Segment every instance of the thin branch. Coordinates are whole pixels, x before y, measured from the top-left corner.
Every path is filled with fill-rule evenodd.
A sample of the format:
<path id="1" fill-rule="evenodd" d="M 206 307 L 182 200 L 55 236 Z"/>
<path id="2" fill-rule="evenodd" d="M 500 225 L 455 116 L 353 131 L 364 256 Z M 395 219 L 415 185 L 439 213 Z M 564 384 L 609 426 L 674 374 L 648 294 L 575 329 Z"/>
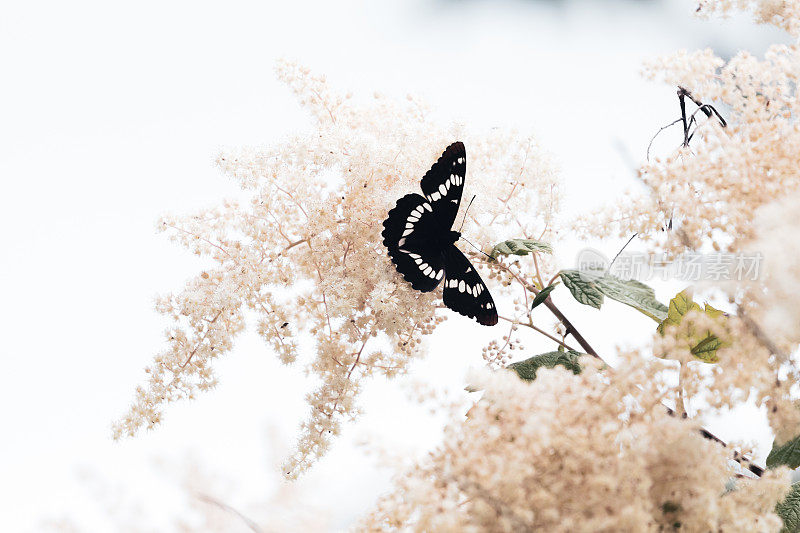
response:
<path id="1" fill-rule="evenodd" d="M 229 257 L 232 257 L 230 253 L 221 246 L 197 234 L 174 225 L 165 223 L 164 226 L 192 236 L 197 239 L 202 241 L 219 250 Z"/>
<path id="2" fill-rule="evenodd" d="M 613 259 L 606 270 L 608 272 L 610 272 L 612 266 L 619 256 L 632 241 L 638 234 L 638 232 L 635 232 L 629 239 L 625 244 L 618 252 Z"/>
<path id="3" fill-rule="evenodd" d="M 365 347 L 369 339 L 369 335 L 366 335 L 359 350 L 356 355 L 356 358 L 349 370 L 345 378 L 349 383 L 350 377 L 353 371 L 360 362 L 360 358 Z M 338 398 L 334 403 L 329 414 L 327 412 L 326 414 L 329 420 L 332 419 L 335 414 L 339 404 Z M 321 429 L 317 434 L 321 436 L 325 429 Z"/>
<path id="4" fill-rule="evenodd" d="M 530 328 L 536 331 L 541 334 L 565 348 L 572 351 L 579 352 L 561 340 L 554 336 L 539 328 L 532 324 L 516 321 L 512 319 L 499 315 L 500 319 L 510 322 L 513 324 L 522 326 Z"/>
<path id="5" fill-rule="evenodd" d="M 757 323 L 746 312 L 743 307 L 738 306 L 737 310 L 737 314 L 752 335 L 766 348 L 773 354 L 779 357 L 782 361 L 786 361 L 789 359 L 789 355 L 787 354 L 776 345 Z"/>
<path id="6" fill-rule="evenodd" d="M 180 369 L 183 370 L 189 363 L 202 345 L 204 341 L 207 337 L 210 331 L 212 325 L 214 324 L 224 311 L 224 308 L 218 311 L 214 318 L 209 321 L 205 331 L 195 347 L 190 353 L 186 361 L 181 365 Z"/>
<path id="7" fill-rule="evenodd" d="M 653 143 L 660 133 L 672 126 L 678 123 L 683 119 L 680 118 L 667 125 L 660 128 L 656 133 L 651 139 L 648 145 L 646 152 L 646 159 L 649 163 L 650 157 L 650 151 Z"/>
<path id="8" fill-rule="evenodd" d="M 353 371 L 359 363 L 362 353 L 369 339 L 369 336 L 366 336 L 362 343 L 362 345 L 356 355 L 356 359 L 349 370 L 345 379 L 349 380 L 351 375 Z"/>
<path id="9" fill-rule="evenodd" d="M 760 478 L 764 474 L 765 469 L 757 465 L 751 463 L 751 458 L 741 455 L 737 452 L 734 452 L 733 460 L 741 465 L 747 462 L 747 469 Z M 727 443 L 715 435 L 705 428 L 700 428 L 698 431 L 702 437 L 715 442 L 719 444 L 723 447 L 727 447 Z M 675 410 L 665 405 L 668 415 L 672 416 L 676 416 Z"/>
<path id="10" fill-rule="evenodd" d="M 601 360 L 602 359 L 575 327 L 558 308 L 549 296 L 548 296 L 543 303 L 556 317 L 565 327 L 567 333 L 572 335 L 586 353 Z M 539 290 L 521 278 L 514 272 L 504 264 L 498 261 L 496 265 L 513 277 L 527 289 L 538 296 Z"/>
<path id="11" fill-rule="evenodd" d="M 290 192 L 284 189 L 279 186 L 273 181 L 271 184 L 279 191 L 287 195 L 292 201 L 300 210 L 308 220 L 308 215 L 302 204 L 298 202 Z"/>
<path id="12" fill-rule="evenodd" d="M 548 296 L 543 303 L 562 323 L 565 327 L 568 334 L 571 334 L 587 354 L 591 355 L 601 360 L 603 360 L 591 346 L 583 337 L 569 320 L 563 314 L 557 307 L 549 296 Z"/>
<path id="13" fill-rule="evenodd" d="M 531 256 L 533 260 L 536 277 L 541 286 L 543 290 L 546 286 L 543 281 L 541 275 L 538 263 L 537 256 L 539 254 L 533 253 L 532 252 Z"/>
<path id="14" fill-rule="evenodd" d="M 194 494 L 197 498 L 205 503 L 215 506 L 240 518 L 247 526 L 251 530 L 255 533 L 262 533 L 262 531 L 256 522 L 255 522 L 233 507 L 222 502 L 208 495 L 201 493 Z"/>
<path id="15" fill-rule="evenodd" d="M 506 341 L 504 345 L 498 349 L 497 353 L 499 358 L 501 353 L 505 351 L 506 347 L 511 343 L 511 340 L 512 334 L 514 330 L 514 321 L 508 320 L 511 324 L 509 330 L 509 331 L 506 337 Z"/>
<path id="16" fill-rule="evenodd" d="M 533 531 L 533 527 L 524 519 L 516 514 L 511 508 L 495 498 L 488 490 L 484 489 L 476 482 L 470 480 L 460 479 L 453 476 L 446 480 L 455 484 L 458 489 L 470 499 L 481 499 L 493 509 L 498 518 L 506 517 L 511 524 L 514 531 Z"/>

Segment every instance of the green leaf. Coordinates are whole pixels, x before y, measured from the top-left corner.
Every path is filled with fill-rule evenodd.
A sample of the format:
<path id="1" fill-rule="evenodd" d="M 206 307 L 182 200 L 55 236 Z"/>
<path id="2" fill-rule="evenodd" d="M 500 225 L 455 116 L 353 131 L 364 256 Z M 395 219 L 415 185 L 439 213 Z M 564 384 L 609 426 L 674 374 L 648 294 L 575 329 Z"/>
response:
<path id="1" fill-rule="evenodd" d="M 676 503 L 671 501 L 667 501 L 662 504 L 662 512 L 666 514 L 669 513 L 674 513 L 682 510 L 682 506 L 678 503 Z"/>
<path id="2" fill-rule="evenodd" d="M 566 287 L 569 289 L 575 299 L 580 303 L 600 309 L 603 302 L 603 294 L 591 279 L 595 276 L 576 270 L 562 270 L 559 274 Z"/>
<path id="3" fill-rule="evenodd" d="M 715 362 L 719 360 L 715 352 L 724 344 L 715 335 L 709 335 L 702 340 L 690 350 L 693 355 L 707 362 Z"/>
<path id="4" fill-rule="evenodd" d="M 691 296 L 688 290 L 684 290 L 679 293 L 670 301 L 666 318 L 658 325 L 658 332 L 663 334 L 668 325 L 679 325 L 686 314 L 691 310 L 702 311 L 701 307 L 693 301 Z"/>
<path id="5" fill-rule="evenodd" d="M 773 447 L 768 456 L 766 463 L 767 468 L 774 468 L 781 465 L 786 465 L 793 469 L 800 467 L 800 435 L 779 446 L 773 444 Z"/>
<path id="6" fill-rule="evenodd" d="M 594 281 L 597 288 L 606 296 L 621 303 L 632 307 L 658 322 L 665 320 L 668 315 L 668 307 L 656 300 L 654 290 L 647 285 L 636 280 L 623 280 L 610 275 L 605 275 Z"/>
<path id="7" fill-rule="evenodd" d="M 706 314 L 714 318 L 718 318 L 725 315 L 725 312 L 724 312 L 720 310 L 716 309 L 706 302 L 704 305 L 705 306 L 704 310 L 705 314 Z"/>
<path id="8" fill-rule="evenodd" d="M 558 283 L 553 284 L 548 286 L 543 289 L 537 294 L 532 303 L 531 310 L 532 310 L 545 301 L 549 294 L 553 290 L 554 290 Z"/>
<path id="9" fill-rule="evenodd" d="M 531 381 L 535 379 L 537 370 L 542 367 L 551 368 L 560 365 L 576 374 L 581 373 L 581 367 L 578 360 L 579 357 L 586 354 L 569 350 L 567 351 L 554 351 L 532 357 L 528 359 L 510 364 L 507 368 L 515 371 L 520 378 L 526 381 Z"/>
<path id="10" fill-rule="evenodd" d="M 689 290 L 684 290 L 677 294 L 670 302 L 666 317 L 658 326 L 658 333 L 664 334 L 668 325 L 679 326 L 685 315 L 692 311 L 703 313 L 715 319 L 724 319 L 725 313 L 705 303 L 703 308 L 693 300 Z M 689 339 L 692 345 L 691 352 L 697 358 L 707 363 L 714 363 L 718 361 L 717 350 L 726 344 L 708 331 L 697 332 L 689 331 Z"/>
<path id="11" fill-rule="evenodd" d="M 783 501 L 777 504 L 775 511 L 780 516 L 784 523 L 784 528 L 782 531 L 794 533 L 800 531 L 800 483 L 794 483 L 789 492 Z"/>
<path id="12" fill-rule="evenodd" d="M 510 239 L 495 245 L 490 254 L 491 259 L 496 259 L 498 255 L 525 255 L 536 252 L 552 253 L 552 248 L 548 243 L 527 239 Z"/>
<path id="13" fill-rule="evenodd" d="M 659 323 L 668 318 L 668 308 L 656 299 L 654 290 L 647 285 L 636 280 L 624 280 L 608 274 L 602 270 L 593 271 L 564 270 L 559 273 L 565 285 L 569 288 L 575 299 L 581 303 L 600 309 L 605 296 L 636 309 Z"/>

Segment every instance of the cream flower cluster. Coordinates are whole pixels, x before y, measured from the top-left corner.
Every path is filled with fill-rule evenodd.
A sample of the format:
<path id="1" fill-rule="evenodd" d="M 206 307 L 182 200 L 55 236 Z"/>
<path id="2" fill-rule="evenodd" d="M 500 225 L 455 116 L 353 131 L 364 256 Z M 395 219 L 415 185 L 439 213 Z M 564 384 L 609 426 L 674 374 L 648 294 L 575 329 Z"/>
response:
<path id="1" fill-rule="evenodd" d="M 783 523 L 773 510 L 788 488 L 788 470 L 774 469 L 757 480 L 735 479 L 727 449 L 701 436 L 695 422 L 668 415 L 661 403 L 666 385 L 659 380 L 658 366 L 634 356 L 624 356 L 623 370 L 608 374 L 592 366 L 577 377 L 564 369 L 541 370 L 536 380 L 528 385 L 510 371 L 480 372 L 472 383 L 484 393 L 465 421 L 454 421 L 446 431 L 444 442 L 425 460 L 395 479 L 395 489 L 384 497 L 359 526 L 364 531 L 544 531 L 563 532 L 638 531 L 778 531 Z"/>
<path id="2" fill-rule="evenodd" d="M 672 220 L 676 231 L 667 232 L 672 250 L 689 248 L 734 251 L 752 237 L 754 213 L 761 207 L 783 197 L 786 193 L 800 187 L 800 175 L 795 154 L 800 153 L 800 129 L 795 119 L 800 109 L 795 87 L 800 75 L 800 50 L 797 46 L 773 45 L 766 53 L 762 61 L 742 51 L 725 63 L 709 50 L 691 52 L 683 51 L 648 62 L 645 73 L 648 77 L 688 89 L 700 101 L 714 105 L 727 120 L 728 126 L 723 128 L 716 118 L 708 118 L 687 100 L 688 113 L 693 113 L 700 125 L 688 148 L 681 148 L 664 157 L 657 157 L 641 168 L 640 176 L 648 188 L 647 196 L 634 196 L 598 214 L 590 220 L 580 220 L 576 226 L 586 234 L 600 235 L 610 225 L 624 238 L 637 231 L 645 239 L 662 240 L 667 221 Z"/>
<path id="3" fill-rule="evenodd" d="M 752 399 L 765 408 L 779 444 L 800 434 L 800 415 L 791 393 L 800 376 L 796 359 L 800 333 L 800 250 L 797 246 L 797 214 L 800 207 L 800 128 L 796 120 L 800 107 L 796 89 L 800 71 L 800 49 L 796 46 L 772 46 L 760 61 L 743 51 L 725 63 L 709 50 L 677 53 L 647 64 L 648 76 L 688 89 L 699 100 L 713 105 L 727 118 L 727 127 L 697 111 L 699 127 L 690 145 L 644 165 L 639 174 L 647 190 L 576 224 L 586 234 L 605 238 L 610 224 L 625 238 L 637 231 L 661 249 L 764 253 L 765 275 L 754 284 L 718 284 L 734 312 L 718 316 L 692 310 L 654 339 L 653 347 L 642 354 L 622 353 L 616 371 L 589 366 L 578 377 L 562 369 L 540 369 L 534 382 L 525 384 L 512 372 L 498 371 L 477 376 L 471 386 L 484 394 L 465 420 L 454 417 L 439 448 L 396 478 L 394 488 L 361 523 L 361 530 L 468 531 L 779 531 L 784 523 L 773 513 L 790 485 L 786 469 L 767 470 L 758 480 L 740 476 L 732 464 L 732 450 L 700 435 L 698 422 L 705 412 L 734 407 Z M 700 13 L 724 13 L 734 8 L 753 10 L 758 20 L 775 24 L 797 35 L 800 24 L 797 2 L 736 2 L 701 1 Z M 492 367 L 503 364 L 516 337 L 514 327 L 501 342 L 493 342 L 484 352 Z M 519 261 L 506 268 L 492 267 L 492 276 L 505 286 L 541 277 L 524 271 L 516 278 Z M 691 351 L 704 334 L 720 340 L 714 364 L 699 361 Z M 668 416 L 665 403 L 690 417 Z"/>
<path id="4" fill-rule="evenodd" d="M 796 221 L 800 183 L 800 126 L 796 119 L 800 110 L 796 84 L 800 76 L 800 46 L 773 45 L 760 60 L 742 51 L 726 62 L 709 50 L 683 51 L 647 63 L 646 76 L 689 90 L 697 100 L 713 105 L 728 120 L 725 128 L 714 117 L 708 119 L 687 99 L 688 109 L 698 120 L 699 126 L 690 144 L 644 165 L 639 174 L 648 191 L 595 215 L 607 224 L 578 222 L 586 232 L 612 224 L 623 237 L 635 232 L 652 240 L 654 248 L 675 252 L 683 250 L 758 253 L 764 260 L 758 281 L 702 284 L 723 290 L 740 317 L 730 317 L 723 332 L 719 323 L 702 316 L 689 317 L 683 325 L 657 341 L 656 353 L 682 362 L 680 388 L 689 397 L 703 400 L 694 404 L 718 407 L 734 405 L 750 395 L 766 407 L 779 443 L 800 433 L 800 415 L 793 405 L 790 389 L 800 376 L 796 352 L 800 336 L 800 314 L 796 303 L 800 285 Z M 796 32 L 800 13 L 797 2 L 708 2 L 701 3 L 701 13 L 724 13 L 734 8 L 754 10 L 760 19 Z M 686 342 L 688 329 L 716 331 L 726 344 L 719 350 L 719 362 L 712 367 L 693 361 Z M 674 228 L 663 232 L 671 219 Z"/>
<path id="5" fill-rule="evenodd" d="M 734 11 L 750 11 L 758 23 L 769 24 L 782 28 L 795 37 L 800 36 L 800 3 L 796 0 L 700 0 L 696 12 L 703 17 L 709 17 L 713 15 L 726 15 Z"/>
<path id="6" fill-rule="evenodd" d="M 172 239 L 216 264 L 191 280 L 182 291 L 160 298 L 157 308 L 174 322 L 166 336 L 167 346 L 146 370 L 148 382 L 137 390 L 133 407 L 114 425 L 115 436 L 132 435 L 139 429 L 159 424 L 165 403 L 187 398 L 214 385 L 213 360 L 231 349 L 235 335 L 245 328 L 245 316 L 255 316 L 258 331 L 285 364 L 313 350 L 308 369 L 321 383 L 307 398 L 311 414 L 303 424 L 297 451 L 285 466 L 286 475 L 297 476 L 325 452 L 343 421 L 358 414 L 357 398 L 363 379 L 377 374 L 390 377 L 403 372 L 411 359 L 423 353 L 421 342 L 445 317 L 436 311 L 438 294 L 413 291 L 392 266 L 382 243 L 381 224 L 396 200 L 408 192 L 419 192 L 419 180 L 448 144 L 459 139 L 466 143 L 468 160 L 462 214 L 473 193 L 477 195 L 464 231 L 473 240 L 489 248 L 500 238 L 549 235 L 558 208 L 559 188 L 551 165 L 532 139 L 494 130 L 486 135 L 472 135 L 457 126 L 443 128 L 430 118 L 430 112 L 414 97 L 401 103 L 378 95 L 365 103 L 333 91 L 324 78 L 292 63 L 281 62 L 276 71 L 314 118 L 314 128 L 273 147 L 243 149 L 224 153 L 217 159 L 222 171 L 239 181 L 249 200 L 226 203 L 191 216 L 165 217 L 160 226 Z"/>

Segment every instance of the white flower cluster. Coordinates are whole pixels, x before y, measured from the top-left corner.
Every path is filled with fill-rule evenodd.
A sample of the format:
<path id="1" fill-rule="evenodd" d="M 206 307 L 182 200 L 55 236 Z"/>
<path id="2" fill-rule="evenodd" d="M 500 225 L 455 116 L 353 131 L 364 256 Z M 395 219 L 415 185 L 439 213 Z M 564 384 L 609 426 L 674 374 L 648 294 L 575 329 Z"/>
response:
<path id="1" fill-rule="evenodd" d="M 402 103 L 376 95 L 369 103 L 357 104 L 352 97 L 336 95 L 322 78 L 295 64 L 282 62 L 276 71 L 316 119 L 315 128 L 269 148 L 251 148 L 222 154 L 217 161 L 224 172 L 238 180 L 250 199 L 242 205 L 233 202 L 186 217 L 166 217 L 160 225 L 175 241 L 216 262 L 216 267 L 201 273 L 181 292 L 159 299 L 158 309 L 175 322 L 167 334 L 167 348 L 147 367 L 148 385 L 137 389 L 135 403 L 114 427 L 115 436 L 132 435 L 141 427 L 152 427 L 161 420 L 164 403 L 190 397 L 214 385 L 213 360 L 231 349 L 235 335 L 244 328 L 245 313 L 257 316 L 259 332 L 286 364 L 299 357 L 298 339 L 312 339 L 315 355 L 308 368 L 322 383 L 308 398 L 310 415 L 303 425 L 297 451 L 286 465 L 286 475 L 297 476 L 326 451 L 332 437 L 339 433 L 342 421 L 357 414 L 356 400 L 363 379 L 378 373 L 390 377 L 404 371 L 410 360 L 422 354 L 421 341 L 445 318 L 436 312 L 438 292 L 424 294 L 412 289 L 392 267 L 382 243 L 382 222 L 398 197 L 419 190 L 419 181 L 444 148 L 456 139 L 466 142 L 468 159 L 464 198 L 478 194 L 465 230 L 472 238 L 490 248 L 500 236 L 548 235 L 558 207 L 558 185 L 548 162 L 532 139 L 496 131 L 484 136 L 473 136 L 458 127 L 442 128 L 428 118 L 429 112 L 413 97 Z"/>
<path id="2" fill-rule="evenodd" d="M 750 11 L 758 23 L 774 25 L 785 30 L 795 37 L 800 36 L 800 3 L 796 0 L 700 0 L 697 9 L 698 14 L 703 17 L 709 17 L 713 15 L 726 15 L 734 11 Z"/>
<path id="3" fill-rule="evenodd" d="M 559 532 L 664 531 L 678 529 L 688 531 L 779 531 L 783 522 L 774 513 L 775 504 L 786 492 L 789 477 L 787 469 L 772 470 L 758 480 L 736 479 L 734 491 L 729 485 L 733 475 L 727 450 L 700 435 L 697 424 L 667 414 L 661 403 L 665 386 L 658 378 L 658 365 L 625 355 L 623 370 L 612 373 L 588 367 L 579 377 L 563 369 L 541 370 L 533 383 L 522 382 L 513 372 L 484 372 L 474 378 L 473 386 L 483 389 L 483 398 L 471 409 L 465 421 L 454 421 L 447 430 L 444 442 L 427 459 L 396 479 L 394 488 L 359 525 L 364 531 L 546 531 Z"/>

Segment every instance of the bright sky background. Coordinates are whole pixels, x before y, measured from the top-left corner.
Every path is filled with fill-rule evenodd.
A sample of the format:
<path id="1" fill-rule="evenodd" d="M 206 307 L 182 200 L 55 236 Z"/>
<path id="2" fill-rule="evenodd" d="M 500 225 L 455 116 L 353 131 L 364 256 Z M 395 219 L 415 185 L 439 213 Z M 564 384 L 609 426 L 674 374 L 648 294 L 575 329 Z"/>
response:
<path id="1" fill-rule="evenodd" d="M 274 466 L 293 443 L 297 426 L 305 414 L 304 394 L 311 386 L 300 368 L 282 368 L 255 334 L 243 334 L 234 350 L 216 364 L 221 386 L 196 401 L 170 406 L 160 429 L 121 443 L 110 442 L 110 422 L 125 410 L 149 360 L 161 347 L 164 322 L 152 309 L 154 294 L 179 288 L 199 267 L 200 262 L 155 232 L 154 221 L 165 212 L 188 213 L 238 191 L 212 164 L 220 147 L 274 143 L 287 133 L 308 128 L 309 119 L 272 75 L 275 58 L 291 57 L 328 76 L 332 84 L 355 93 L 420 94 L 444 116 L 476 128 L 511 127 L 534 133 L 560 164 L 572 213 L 598 206 L 634 182 L 619 145 L 634 159 L 641 159 L 652 133 L 678 116 L 675 89 L 643 81 L 638 75 L 642 59 L 681 48 L 711 47 L 728 56 L 741 47 L 760 55 L 769 42 L 786 42 L 786 36 L 741 20 L 727 23 L 692 20 L 693 1 L 461 1 L 406 0 L 318 2 L 139 2 L 126 6 L 108 2 L 20 2 L 5 7 L 0 22 L 0 171 L 3 185 L 0 203 L 1 368 L 0 507 L 4 531 L 36 531 L 44 520 L 67 516 L 88 531 L 113 531 L 136 520 L 165 532 L 186 506 L 178 472 L 189 458 L 225 482 L 208 491 L 259 519 L 255 505 L 268 499 L 280 480 Z M 419 452 L 435 444 L 441 421 L 410 404 L 402 379 L 369 387 L 362 399 L 365 417 L 349 427 L 334 449 L 298 486 L 308 494 L 298 502 L 330 510 L 331 529 L 343 529 L 388 486 L 388 474 L 356 446 L 359 439 L 376 438 Z M 482 365 L 477 343 L 488 337 L 454 315 L 430 340 L 431 358 L 414 365 L 414 375 L 460 390 L 467 368 Z M 562 293 L 563 308 L 599 350 L 611 351 L 618 340 L 645 341 L 654 324 L 646 317 L 612 302 L 603 313 L 569 302 Z M 750 412 L 717 424 L 720 436 L 756 439 L 763 457 L 770 443 L 769 430 Z M 619 243 L 577 243 L 565 236 L 565 243 L 555 243 L 563 267 L 572 266 L 577 249 L 590 244 L 612 256 Z M 675 283 L 655 284 L 662 302 L 682 287 Z M 103 513 L 116 504 L 119 524 Z M 668 150 L 676 137 L 666 137 L 657 148 Z M 551 348 L 536 338 L 531 347 Z"/>

